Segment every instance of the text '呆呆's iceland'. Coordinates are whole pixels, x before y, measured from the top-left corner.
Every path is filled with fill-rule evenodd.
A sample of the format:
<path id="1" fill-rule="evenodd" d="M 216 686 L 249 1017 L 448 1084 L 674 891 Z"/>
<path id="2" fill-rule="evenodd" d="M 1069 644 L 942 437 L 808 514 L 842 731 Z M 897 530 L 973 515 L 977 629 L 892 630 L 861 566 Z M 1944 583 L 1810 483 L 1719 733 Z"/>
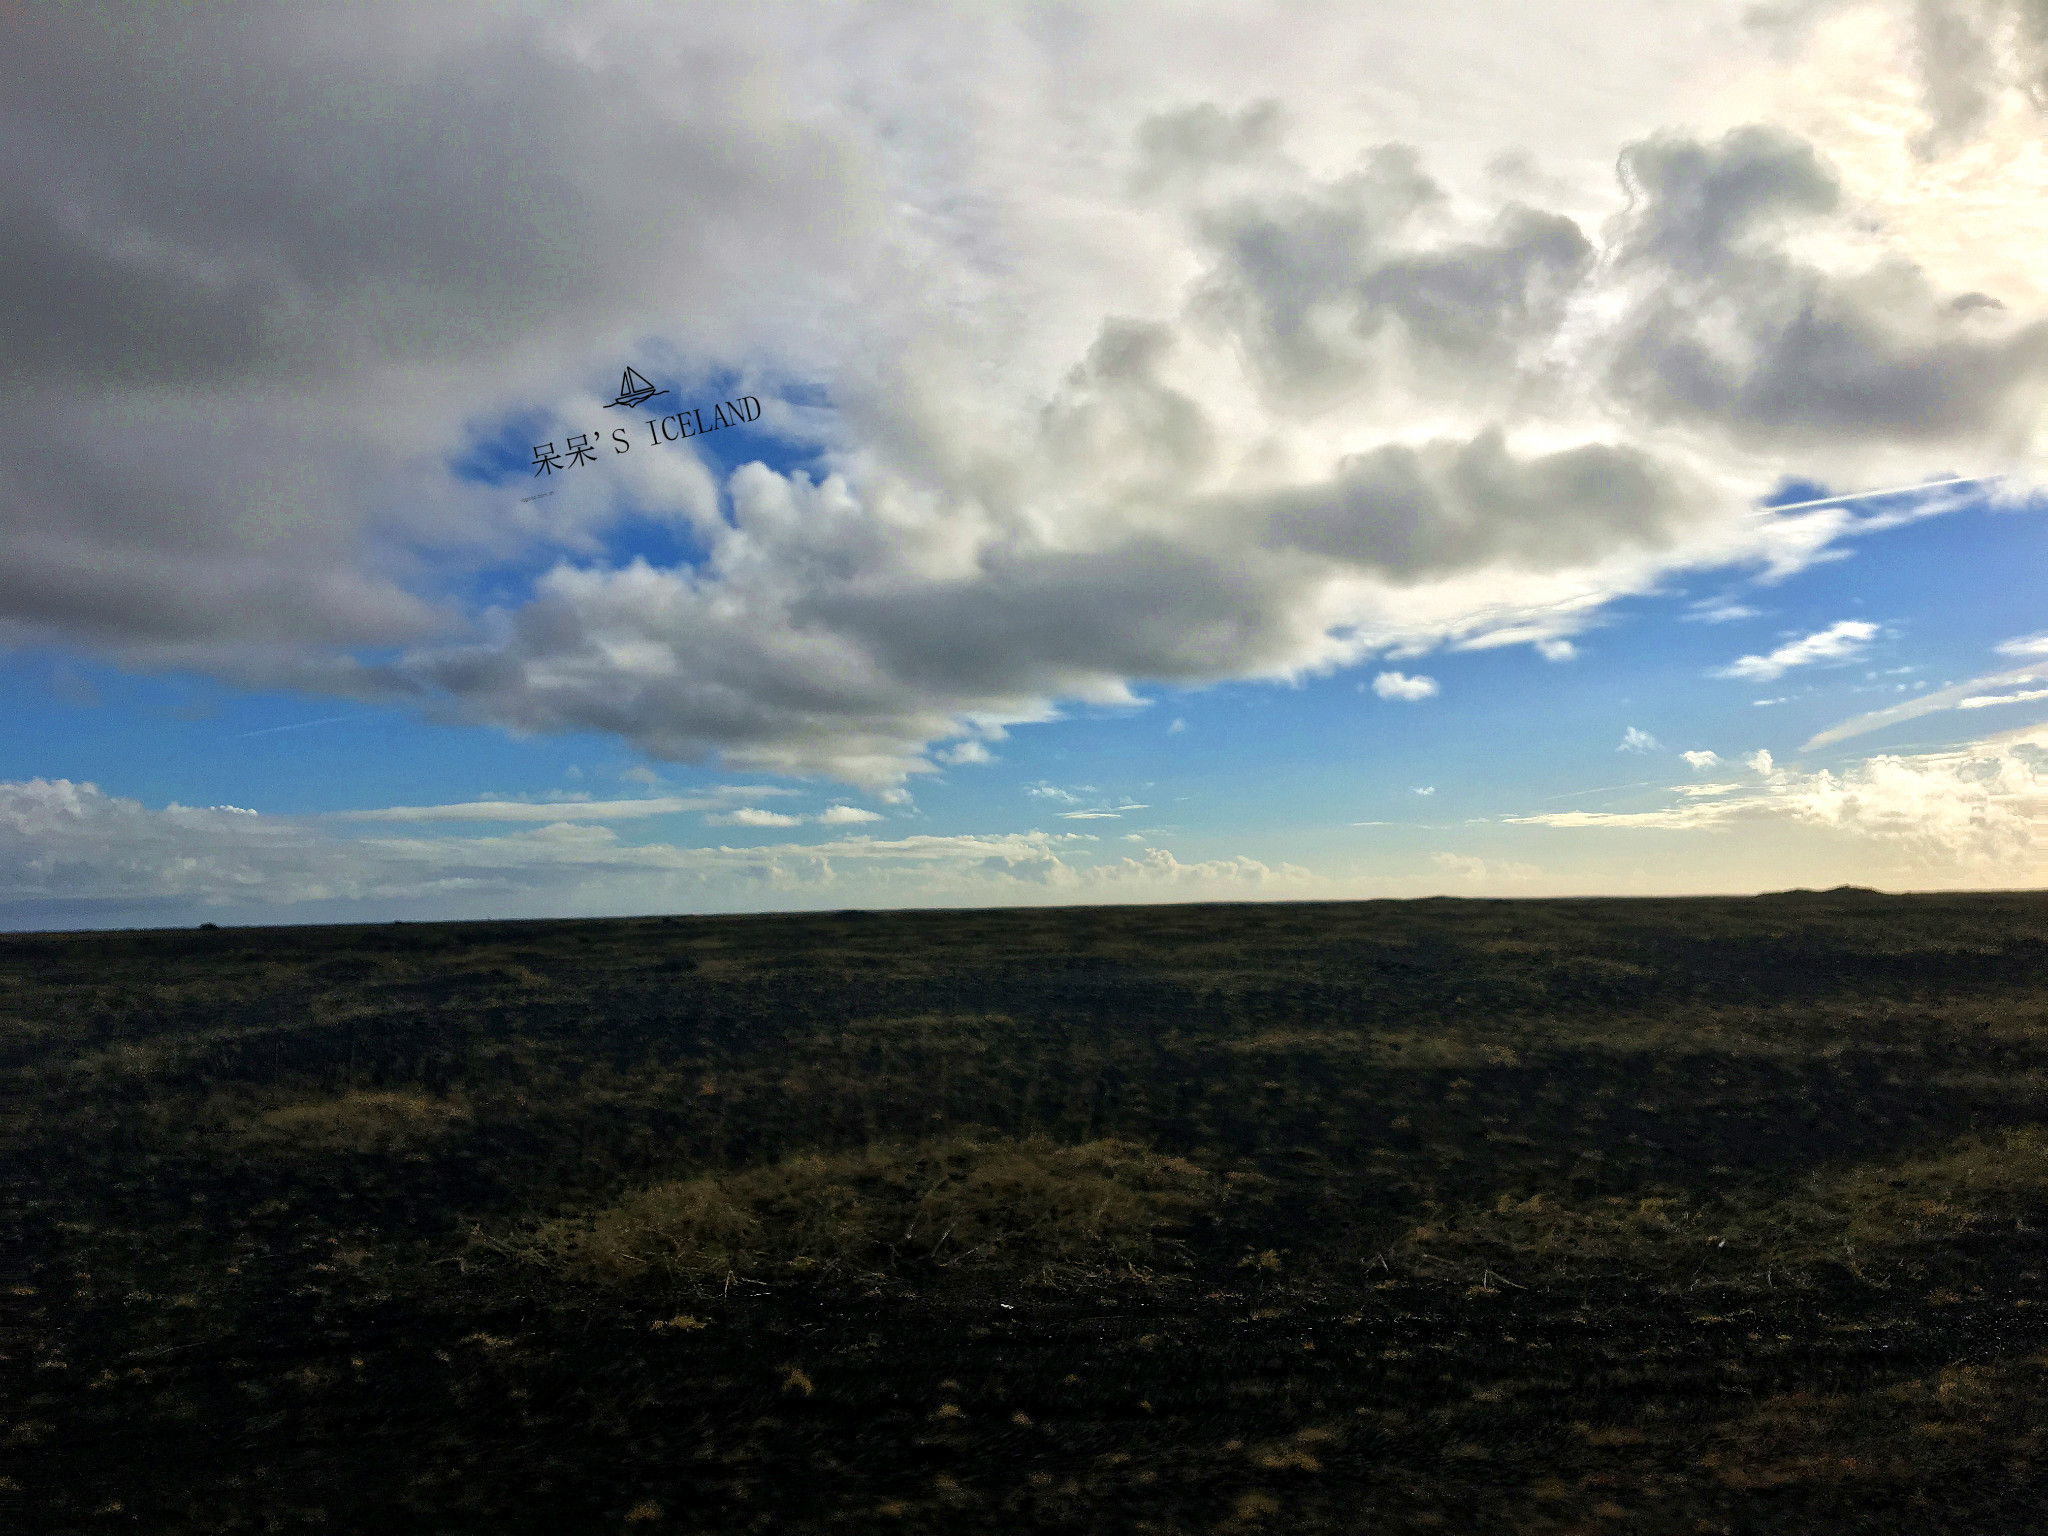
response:
<path id="1" fill-rule="evenodd" d="M 655 447 L 756 420 L 762 414 L 758 398 L 749 395 L 703 407 L 695 407 L 643 421 L 649 432 L 649 446 Z M 533 447 L 534 475 L 539 476 L 594 461 L 598 450 L 605 446 L 605 431 L 601 429 L 568 437 L 564 448 L 557 450 L 553 442 Z M 610 449 L 616 455 L 630 451 L 638 429 L 616 428 L 609 431 Z"/>

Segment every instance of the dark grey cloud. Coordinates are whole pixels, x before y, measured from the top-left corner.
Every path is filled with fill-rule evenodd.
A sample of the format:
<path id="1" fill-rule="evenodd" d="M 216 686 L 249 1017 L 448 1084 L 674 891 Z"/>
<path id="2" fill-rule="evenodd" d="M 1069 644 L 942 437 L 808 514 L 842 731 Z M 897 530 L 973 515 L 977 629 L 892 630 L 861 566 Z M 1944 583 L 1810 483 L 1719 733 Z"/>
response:
<path id="1" fill-rule="evenodd" d="M 1429 238 L 1448 198 L 1409 145 L 1385 145 L 1370 151 L 1360 170 L 1322 186 L 1242 196 L 1198 212 L 1195 227 L 1214 260 L 1193 308 L 1197 318 L 1225 329 L 1244 347 L 1274 401 L 1315 408 L 1386 371 L 1387 359 L 1373 344 L 1394 338 L 1418 373 L 1405 383 L 1469 389 L 1479 374 L 1514 368 L 1526 344 L 1547 338 L 1561 322 L 1566 302 L 1592 269 L 1595 250 L 1571 218 L 1513 203 L 1502 211 L 1484 240 L 1446 242 Z"/>
<path id="2" fill-rule="evenodd" d="M 1112 318 L 1104 324 L 1084 361 L 1070 371 L 1062 388 L 1040 415 L 1040 450 L 1069 474 L 1087 474 L 1094 494 L 1102 498 L 1182 490 L 1214 465 L 1218 453 L 1217 429 L 1200 403 L 1162 380 L 1161 367 L 1178 343 L 1177 330 L 1164 323 Z"/>
<path id="3" fill-rule="evenodd" d="M 1992 113 L 1995 62 L 1993 47 L 1977 15 L 1950 0 L 1919 0 L 1915 7 L 1916 44 L 1922 73 L 1922 103 L 1932 121 L 1914 143 L 1921 154 L 1936 153 L 1972 138 Z"/>
<path id="4" fill-rule="evenodd" d="M 1346 460 L 1328 484 L 1274 494 L 1262 502 L 1272 540 L 1409 583 L 1494 565 L 1529 571 L 1549 571 L 1590 564 L 1623 549 L 1669 549 L 1689 523 L 1698 523 L 1708 508 L 1698 489 L 1640 448 L 1592 443 L 1550 453 L 1516 457 L 1497 425 L 1466 441 L 1436 441 L 1419 447 L 1388 445 Z"/>
<path id="5" fill-rule="evenodd" d="M 1279 101 L 1254 102 L 1231 114 L 1210 101 L 1153 116 L 1142 122 L 1135 136 L 1136 164 L 1132 177 L 1132 188 L 1141 195 L 1184 183 L 1196 182 L 1212 171 L 1279 159 L 1288 117 Z"/>
<path id="6" fill-rule="evenodd" d="M 635 69 L 583 49 L 566 19 L 480 7 L 310 4 L 164 8 L 97 5 L 34 8 L 11 20 L 0 69 L 0 261 L 0 388 L 16 441 L 0 496 L 0 624 L 142 658 L 297 641 L 312 667 L 322 647 L 403 644 L 456 620 L 421 589 L 461 564 L 501 557 L 529 538 L 444 468 L 463 448 L 464 421 L 534 407 L 533 384 L 560 396 L 560 360 L 637 344 L 657 315 L 664 339 L 716 355 L 760 318 L 761 285 L 863 227 L 862 194 L 831 134 L 762 111 L 749 85 L 759 49 L 715 25 L 664 29 L 667 70 Z M 708 291 L 718 306 L 676 305 L 674 294 Z"/>

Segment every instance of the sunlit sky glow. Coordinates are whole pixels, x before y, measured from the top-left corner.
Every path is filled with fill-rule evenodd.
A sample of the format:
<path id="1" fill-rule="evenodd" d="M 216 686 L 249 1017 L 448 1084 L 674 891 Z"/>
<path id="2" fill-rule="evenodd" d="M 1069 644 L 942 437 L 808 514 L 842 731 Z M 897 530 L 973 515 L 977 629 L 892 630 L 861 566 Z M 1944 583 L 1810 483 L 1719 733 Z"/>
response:
<path id="1" fill-rule="evenodd" d="M 13 442 L 0 512 L 0 926 L 14 928 L 1016 903 L 2039 886 L 2048 872 L 2048 277 L 2048 38 L 2037 8 L 2001 3 L 1441 5 L 469 5 L 38 6 L 11 24 L 1 67 L 8 296 L 0 333 Z M 761 419 L 653 446 L 650 419 L 747 395 Z M 601 430 L 596 459 L 536 479 L 531 447 Z M 628 364 L 670 393 L 608 409 Z"/>

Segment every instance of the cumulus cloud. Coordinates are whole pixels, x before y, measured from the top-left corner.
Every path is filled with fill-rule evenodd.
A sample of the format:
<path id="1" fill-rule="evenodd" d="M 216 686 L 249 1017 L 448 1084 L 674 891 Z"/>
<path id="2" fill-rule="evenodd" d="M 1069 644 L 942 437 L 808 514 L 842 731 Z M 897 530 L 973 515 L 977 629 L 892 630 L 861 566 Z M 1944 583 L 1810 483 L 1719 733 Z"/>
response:
<path id="1" fill-rule="evenodd" d="M 1661 743 L 1652 734 L 1630 725 L 1626 730 L 1623 739 L 1615 750 L 1636 753 L 1643 753 L 1655 750 L 1661 750 Z"/>
<path id="2" fill-rule="evenodd" d="M 877 821 L 882 819 L 878 813 L 863 808 L 842 804 L 832 806 L 815 818 L 820 825 L 835 825 L 856 824 Z"/>
<path id="3" fill-rule="evenodd" d="M 1698 772 L 1705 772 L 1719 765 L 1721 758 L 1711 750 L 1684 751 L 1681 755 L 1688 766 Z"/>
<path id="4" fill-rule="evenodd" d="M 1767 654 L 1747 654 L 1713 674 L 1725 678 L 1763 681 L 1773 680 L 1791 668 L 1826 661 L 1837 661 L 1856 657 L 1877 631 L 1877 625 L 1866 621 L 1844 620 L 1798 640 L 1788 642 Z"/>
<path id="5" fill-rule="evenodd" d="M 1963 433 L 2021 446 L 2048 363 L 2048 320 L 1984 335 L 1910 262 L 1891 256 L 1844 274 L 1794 254 L 1785 236 L 1840 215 L 1844 198 L 1839 178 L 1812 145 L 1779 128 L 1750 124 L 1709 143 L 1672 133 L 1657 134 L 1623 152 L 1622 171 L 1641 200 L 1615 256 L 1617 272 L 1639 271 L 1655 287 L 1623 324 L 1606 376 L 1614 399 L 1646 420 L 1695 424 L 1754 447 L 1799 448 L 1865 431 L 1892 440 L 1937 442 Z"/>
<path id="6" fill-rule="evenodd" d="M 1373 691 L 1382 699 L 1414 702 L 1439 694 L 1439 686 L 1435 679 L 1425 676 L 1408 676 L 1398 671 L 1384 671 L 1373 678 Z"/>
<path id="7" fill-rule="evenodd" d="M 2048 325 L 2029 302 L 1973 303 L 1870 232 L 1827 154 L 1781 127 L 1641 134 L 1702 56 L 1728 63 L 1760 49 L 1735 3 L 1705 7 L 1675 51 L 1662 12 L 1620 6 L 1565 19 L 1482 5 L 1470 29 L 1339 5 L 1299 7 L 1282 36 L 1219 11 L 1128 5 L 1077 12 L 1058 28 L 1000 9 L 692 7 L 689 25 L 609 0 L 570 18 L 454 0 L 432 8 L 42 8 L 14 31 L 0 69 L 0 240 L 12 286 L 0 343 L 18 450 L 0 495 L 0 642 L 66 645 L 142 668 L 388 703 L 521 732 L 601 732 L 658 761 L 720 757 L 745 772 L 828 775 L 885 793 L 1069 702 L 1134 706 L 1136 684 L 1284 678 L 1447 645 L 1531 644 L 1556 661 L 1601 606 L 1681 570 L 1799 567 L 1883 521 L 1837 505 L 1755 515 L 1787 452 L 1833 484 L 1884 484 L 1947 460 L 2033 474 L 2032 422 L 2048 377 Z M 596 427 L 622 360 L 691 399 L 744 388 L 765 404 L 755 427 L 572 470 L 531 499 L 528 445 Z M 1969 90 L 1984 26 L 1941 23 L 1922 40 L 1931 154 L 1983 127 Z M 1570 174 L 1482 172 L 1536 111 Z M 1531 48 L 1584 63 L 1506 88 L 1498 62 Z M 627 557 L 626 521 L 651 518 L 686 556 Z M 1360 58 L 1427 71 L 1428 109 L 1369 69 Z M 1447 38 L 1493 39 L 1476 64 Z"/>

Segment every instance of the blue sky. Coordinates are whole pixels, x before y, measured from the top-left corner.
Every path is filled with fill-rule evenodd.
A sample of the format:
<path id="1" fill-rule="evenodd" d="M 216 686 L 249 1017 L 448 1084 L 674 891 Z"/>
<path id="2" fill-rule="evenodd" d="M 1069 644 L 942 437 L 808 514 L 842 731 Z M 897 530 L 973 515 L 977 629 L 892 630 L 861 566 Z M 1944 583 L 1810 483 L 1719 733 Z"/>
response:
<path id="1" fill-rule="evenodd" d="M 1706 6 L 1680 38 L 1657 6 L 1589 7 L 1554 73 L 1531 75 L 1521 55 L 1561 45 L 1517 10 L 1474 3 L 1432 17 L 1370 18 L 1312 5 L 1268 56 L 1242 57 L 1235 11 L 1196 9 L 1163 49 L 1128 8 L 1078 9 L 1071 27 L 823 7 L 820 27 L 713 5 L 692 52 L 631 7 L 590 6 L 579 31 L 449 6 L 431 65 L 273 13 L 240 28 L 192 17 L 189 49 L 125 41 L 134 105 L 217 89 L 224 115 L 148 141 L 139 166 L 67 139 L 80 36 L 43 23 L 24 119 L 72 158 L 21 157 L 10 194 L 48 212 L 26 322 L 0 337 L 29 447 L 0 518 L 0 927 L 54 927 L 897 905 L 2040 885 L 2048 798 L 2048 532 L 2038 417 L 2048 363 L 2028 55 L 2001 33 L 1966 113 L 1902 7 L 1840 4 L 1792 19 Z M 231 82 L 324 67 L 393 111 L 306 121 Z M 536 479 L 530 448 L 631 418 L 632 452 Z M 646 420 L 750 393 L 763 419 L 655 449 Z M 285 135 L 270 200 L 247 197 L 234 144 Z M 465 158 L 428 135 L 452 119 L 524 155 Z M 638 410 L 604 408 L 625 362 L 671 392 Z M 1431 112 L 1403 88 L 1399 56 L 1434 69 Z M 393 154 L 412 154 L 426 197 L 380 179 Z M 630 107 L 645 144 L 618 153 L 607 124 Z M 505 70 L 541 90 L 493 96 L 477 80 Z M 1958 486 L 1814 503 L 1963 476 Z"/>

